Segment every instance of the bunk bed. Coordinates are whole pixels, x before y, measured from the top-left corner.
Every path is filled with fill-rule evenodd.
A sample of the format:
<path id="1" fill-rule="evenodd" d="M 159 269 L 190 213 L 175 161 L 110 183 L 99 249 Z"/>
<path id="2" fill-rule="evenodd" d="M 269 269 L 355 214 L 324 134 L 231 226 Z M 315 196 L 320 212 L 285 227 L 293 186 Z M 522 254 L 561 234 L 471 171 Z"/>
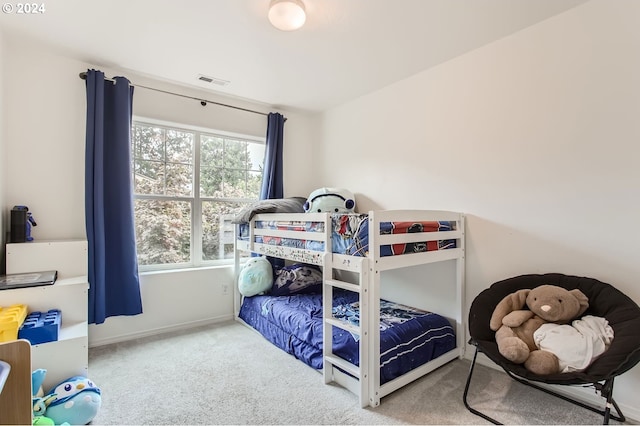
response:
<path id="1" fill-rule="evenodd" d="M 298 264 L 315 265 L 322 271 L 321 294 L 299 294 L 284 296 L 261 295 L 243 298 L 236 288 L 234 300 L 236 319 L 255 329 L 273 343 L 314 368 L 322 370 L 325 383 L 335 382 L 359 396 L 361 406 L 378 406 L 383 397 L 441 366 L 464 355 L 464 328 L 462 316 L 464 287 L 464 215 L 455 212 L 412 210 L 382 210 L 365 213 L 261 213 L 253 215 L 249 222 L 236 225 L 235 269 L 237 279 L 241 267 L 242 253 L 254 253 Z M 381 299 L 381 275 L 385 271 L 443 261 L 455 261 L 455 274 L 447 291 L 453 292 L 454 314 L 446 316 Z"/>

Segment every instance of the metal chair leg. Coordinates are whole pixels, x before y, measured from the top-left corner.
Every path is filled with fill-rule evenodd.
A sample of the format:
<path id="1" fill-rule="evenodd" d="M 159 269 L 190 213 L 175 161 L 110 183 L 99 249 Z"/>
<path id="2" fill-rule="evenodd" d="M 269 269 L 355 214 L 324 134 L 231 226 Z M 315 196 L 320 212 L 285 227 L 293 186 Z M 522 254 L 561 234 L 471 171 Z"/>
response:
<path id="1" fill-rule="evenodd" d="M 603 383 L 593 383 L 595 388 L 606 401 L 605 410 L 599 409 L 543 387 L 537 385 L 525 379 L 519 377 L 510 372 L 505 370 L 510 377 L 518 382 L 541 391 L 604 416 L 603 423 L 605 425 L 609 424 L 609 420 L 613 419 L 620 422 L 625 422 L 626 420 L 618 405 L 613 398 L 613 378 L 608 379 Z M 477 356 L 480 350 L 477 345 L 467 379 L 463 395 L 463 401 L 466 408 L 472 413 L 494 424 L 501 425 L 501 423 L 489 416 L 471 407 L 468 402 L 467 398 L 471 380 L 475 365 Z M 611 414 L 611 406 L 615 409 L 617 415 Z"/>
<path id="2" fill-rule="evenodd" d="M 613 386 L 614 378 L 610 378 L 604 382 L 601 386 L 596 386 L 596 388 L 600 393 L 602 397 L 606 399 L 605 410 L 600 413 L 604 415 L 604 420 L 603 424 L 608 424 L 610 417 L 617 421 L 623 422 L 627 421 L 625 417 L 622 413 L 619 407 L 613 398 Z M 615 409 L 618 416 L 611 414 L 611 406 Z"/>
<path id="3" fill-rule="evenodd" d="M 519 377 L 508 371 L 506 372 L 515 380 L 525 385 L 529 386 L 566 401 L 604 416 L 603 424 L 608 424 L 610 418 L 623 423 L 626 419 L 619 408 L 617 404 L 612 398 L 613 388 L 613 378 L 606 380 L 604 384 L 598 383 L 593 383 L 592 385 L 606 401 L 606 405 L 605 410 L 602 410 L 549 389 L 537 385 L 525 379 Z M 615 408 L 618 415 L 612 415 L 610 409 L 612 405 Z"/>
<path id="4" fill-rule="evenodd" d="M 490 422 L 497 425 L 501 425 L 503 424 L 489 416 L 475 409 L 470 406 L 467 400 L 468 392 L 470 385 L 471 379 L 479 350 L 476 346 L 476 350 L 471 364 L 466 383 L 463 395 L 463 402 L 466 408 L 472 413 L 480 417 L 481 417 Z"/>

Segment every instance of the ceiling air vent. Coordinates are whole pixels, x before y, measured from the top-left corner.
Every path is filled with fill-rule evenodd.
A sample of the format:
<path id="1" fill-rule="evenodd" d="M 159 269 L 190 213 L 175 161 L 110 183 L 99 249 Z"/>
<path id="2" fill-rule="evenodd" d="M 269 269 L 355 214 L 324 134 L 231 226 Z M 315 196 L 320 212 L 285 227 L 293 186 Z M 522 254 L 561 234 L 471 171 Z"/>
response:
<path id="1" fill-rule="evenodd" d="M 218 85 L 219 86 L 226 86 L 230 84 L 230 81 L 208 76 L 202 75 L 198 75 L 198 80 L 204 82 Z"/>

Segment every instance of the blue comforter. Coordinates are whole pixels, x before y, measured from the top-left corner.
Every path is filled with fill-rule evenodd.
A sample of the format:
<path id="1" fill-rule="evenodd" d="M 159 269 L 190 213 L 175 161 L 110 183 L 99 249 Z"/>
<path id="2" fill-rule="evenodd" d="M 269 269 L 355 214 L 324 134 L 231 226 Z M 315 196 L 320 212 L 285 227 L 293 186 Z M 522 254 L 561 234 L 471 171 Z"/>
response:
<path id="1" fill-rule="evenodd" d="M 380 330 L 381 336 L 381 385 L 455 348 L 456 342 L 454 330 L 446 319 L 439 315 L 383 300 L 381 304 Z M 245 298 L 240 311 L 240 318 L 261 333 L 268 340 L 278 347 L 316 369 L 322 369 L 322 294 L 302 294 L 290 296 L 257 296 Z M 356 365 L 359 365 L 358 336 L 333 326 L 333 353 Z M 352 292 L 338 290 L 334 292 L 333 311 L 334 317 L 354 323 L 359 322 L 358 295 Z"/>

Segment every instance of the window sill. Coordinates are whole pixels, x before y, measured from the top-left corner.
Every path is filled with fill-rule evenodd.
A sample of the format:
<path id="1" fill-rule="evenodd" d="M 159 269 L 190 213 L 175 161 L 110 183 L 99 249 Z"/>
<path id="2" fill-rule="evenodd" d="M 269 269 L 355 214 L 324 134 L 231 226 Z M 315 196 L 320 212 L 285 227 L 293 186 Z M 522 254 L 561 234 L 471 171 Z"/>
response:
<path id="1" fill-rule="evenodd" d="M 141 276 L 166 274 L 183 273 L 187 273 L 205 270 L 234 268 L 233 262 L 228 264 L 210 265 L 194 267 L 189 267 L 173 268 L 163 269 L 145 270 L 139 271 L 139 275 Z"/>

